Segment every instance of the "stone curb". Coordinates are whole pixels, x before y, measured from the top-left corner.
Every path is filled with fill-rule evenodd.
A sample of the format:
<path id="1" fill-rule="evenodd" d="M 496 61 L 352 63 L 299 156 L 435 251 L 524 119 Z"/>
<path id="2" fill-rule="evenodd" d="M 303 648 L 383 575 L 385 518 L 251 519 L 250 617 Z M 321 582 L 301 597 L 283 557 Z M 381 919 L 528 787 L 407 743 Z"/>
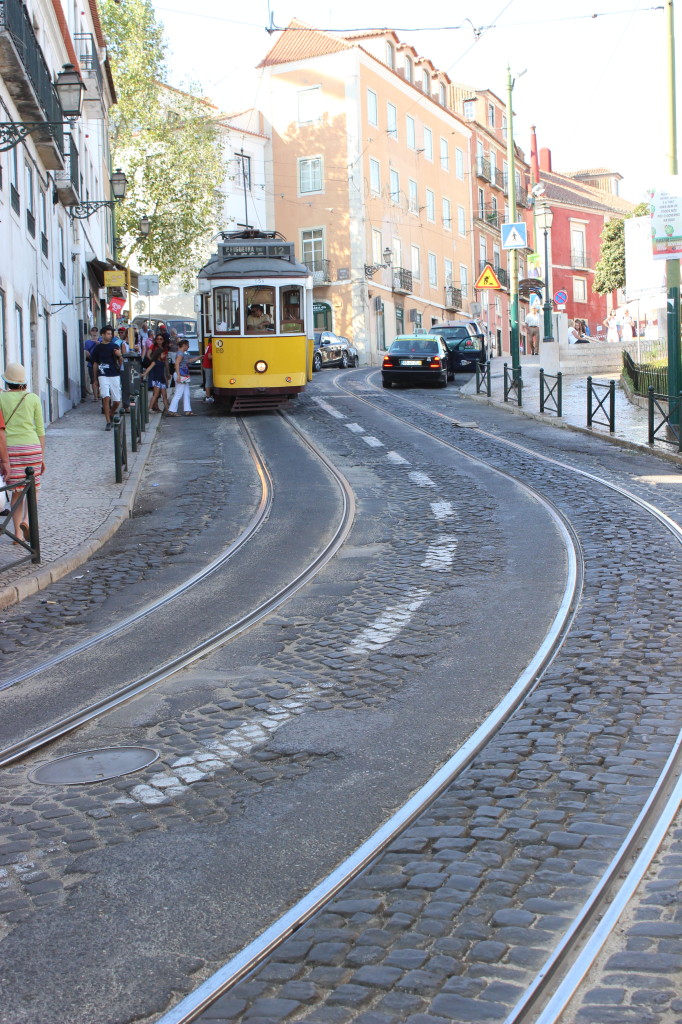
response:
<path id="1" fill-rule="evenodd" d="M 607 442 L 626 449 L 648 454 L 682 467 L 682 455 L 677 453 L 653 447 L 595 431 L 589 428 L 570 423 L 551 415 L 531 412 L 522 407 L 502 402 L 479 395 L 468 395 L 460 393 L 462 397 L 517 415 L 557 428 L 565 429 Z"/>
<path id="2" fill-rule="evenodd" d="M 31 595 L 44 589 L 84 563 L 104 545 L 130 516 L 133 508 L 137 492 L 161 418 L 152 417 L 143 436 L 141 446 L 136 454 L 135 464 L 123 486 L 119 497 L 112 502 L 112 508 L 106 519 L 90 538 L 68 553 L 45 565 L 36 567 L 34 571 L 10 586 L 0 589 L 0 610 L 5 609 Z"/>

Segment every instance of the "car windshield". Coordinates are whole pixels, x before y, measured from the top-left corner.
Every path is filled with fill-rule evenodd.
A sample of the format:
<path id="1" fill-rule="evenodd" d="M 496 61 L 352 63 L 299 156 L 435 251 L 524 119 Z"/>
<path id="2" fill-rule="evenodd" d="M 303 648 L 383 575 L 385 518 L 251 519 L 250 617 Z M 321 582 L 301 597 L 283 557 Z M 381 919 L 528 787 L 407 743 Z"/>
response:
<path id="1" fill-rule="evenodd" d="M 408 355 L 439 354 L 438 342 L 432 338 L 415 338 L 411 339 L 396 339 L 392 344 L 389 350 L 390 354 L 397 355 Z"/>

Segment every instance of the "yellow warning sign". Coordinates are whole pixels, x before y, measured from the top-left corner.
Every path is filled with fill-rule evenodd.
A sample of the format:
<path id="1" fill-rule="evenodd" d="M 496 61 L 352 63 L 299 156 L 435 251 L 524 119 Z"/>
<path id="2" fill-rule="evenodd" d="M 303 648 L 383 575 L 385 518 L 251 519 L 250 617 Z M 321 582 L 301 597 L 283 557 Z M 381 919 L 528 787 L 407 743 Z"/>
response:
<path id="1" fill-rule="evenodd" d="M 480 275 L 474 286 L 477 289 L 500 289 L 502 286 L 491 265 L 487 264 Z"/>

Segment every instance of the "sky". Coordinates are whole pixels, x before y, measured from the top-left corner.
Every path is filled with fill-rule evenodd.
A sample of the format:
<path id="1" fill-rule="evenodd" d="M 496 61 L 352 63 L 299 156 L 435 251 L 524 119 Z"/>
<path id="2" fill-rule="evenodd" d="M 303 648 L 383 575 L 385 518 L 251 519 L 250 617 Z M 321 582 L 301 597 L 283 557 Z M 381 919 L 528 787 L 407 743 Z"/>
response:
<path id="1" fill-rule="evenodd" d="M 539 148 L 550 148 L 555 172 L 607 166 L 621 173 L 620 194 L 636 203 L 645 198 L 645 191 L 669 173 L 667 38 L 667 0 L 572 0 L 571 4 L 533 0 L 433 0 L 427 5 L 395 0 L 390 5 L 391 23 L 385 21 L 388 5 L 380 5 L 382 12 L 369 16 L 367 0 L 346 0 L 332 9 L 322 0 L 253 0 L 245 5 L 214 0 L 153 0 L 158 19 L 163 23 L 169 46 L 169 76 L 172 85 L 198 81 L 207 96 L 228 113 L 257 105 L 264 88 L 255 67 L 279 36 L 265 31 L 269 24 L 284 27 L 293 17 L 320 28 L 353 30 L 389 26 L 454 80 L 480 89 L 489 88 L 505 100 L 508 64 L 514 76 L 514 138 L 528 156 L 531 124 L 537 127 Z M 682 0 L 678 0 L 675 27 L 678 53 L 682 42 Z M 678 65 L 677 112 L 682 111 L 682 63 Z"/>

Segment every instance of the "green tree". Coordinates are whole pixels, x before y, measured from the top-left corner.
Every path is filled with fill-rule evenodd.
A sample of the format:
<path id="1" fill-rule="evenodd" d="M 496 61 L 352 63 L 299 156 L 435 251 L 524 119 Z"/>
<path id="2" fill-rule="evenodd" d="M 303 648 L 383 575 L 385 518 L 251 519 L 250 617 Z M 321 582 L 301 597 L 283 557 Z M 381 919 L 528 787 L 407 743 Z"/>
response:
<path id="1" fill-rule="evenodd" d="M 116 207 L 116 232 L 121 240 L 119 254 L 125 262 L 134 255 L 143 270 L 157 272 L 165 284 L 178 273 L 187 287 L 210 251 L 210 237 L 217 232 L 221 206 L 220 191 L 225 176 L 220 131 L 215 119 L 217 112 L 200 94 L 197 87 L 191 85 L 183 92 L 167 85 L 167 47 L 162 27 L 156 20 L 151 0 L 101 0 L 102 18 L 118 101 L 111 111 L 112 162 L 124 170 L 129 182 L 125 201 Z M 151 219 L 151 233 L 145 238 L 139 237 L 138 224 L 145 213 Z"/>
<path id="2" fill-rule="evenodd" d="M 624 219 L 614 218 L 605 225 L 601 235 L 602 241 L 600 251 L 600 261 L 596 264 L 593 288 L 598 294 L 606 294 L 625 286 L 625 252 Z M 643 216 L 649 214 L 649 203 L 639 203 L 632 214 L 628 214 L 625 219 L 635 216 Z"/>

